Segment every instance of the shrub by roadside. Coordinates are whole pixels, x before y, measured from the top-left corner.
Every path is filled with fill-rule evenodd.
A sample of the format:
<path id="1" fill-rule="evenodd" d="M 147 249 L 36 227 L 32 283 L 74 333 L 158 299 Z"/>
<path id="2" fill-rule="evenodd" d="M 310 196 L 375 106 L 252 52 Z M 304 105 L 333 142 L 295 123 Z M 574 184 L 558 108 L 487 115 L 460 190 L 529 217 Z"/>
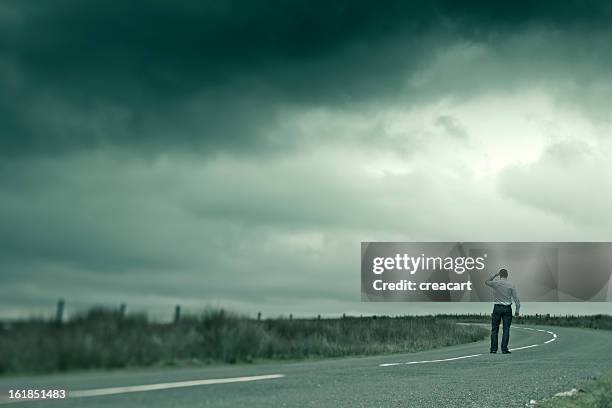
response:
<path id="1" fill-rule="evenodd" d="M 573 390 L 566 393 L 560 393 L 553 397 L 544 401 L 538 402 L 534 402 L 528 406 L 546 408 L 607 408 L 612 407 L 612 373 L 602 377 L 586 382 L 578 389 Z"/>
<path id="2" fill-rule="evenodd" d="M 19 373 L 52 372 L 82 369 L 137 367 L 157 365 L 172 365 L 250 362 L 257 360 L 280 360 L 379 354 L 417 351 L 481 340 L 487 336 L 487 331 L 480 327 L 456 325 L 454 321 L 433 316 L 377 317 L 352 317 L 329 319 L 290 319 L 282 318 L 258 320 L 234 314 L 221 309 L 210 309 L 198 316 L 185 316 L 176 324 L 152 322 L 143 314 L 124 315 L 116 311 L 94 308 L 61 324 L 44 320 L 29 320 L 0 324 L 0 374 Z"/>

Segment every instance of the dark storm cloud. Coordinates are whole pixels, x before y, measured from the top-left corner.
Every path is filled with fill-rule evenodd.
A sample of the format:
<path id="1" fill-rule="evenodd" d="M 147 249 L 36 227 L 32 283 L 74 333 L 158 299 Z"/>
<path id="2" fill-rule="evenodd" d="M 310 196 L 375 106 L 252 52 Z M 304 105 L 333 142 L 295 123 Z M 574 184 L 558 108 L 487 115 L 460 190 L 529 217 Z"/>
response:
<path id="1" fill-rule="evenodd" d="M 339 311 L 359 298 L 356 249 L 362 240 L 495 240 L 608 239 L 610 193 L 603 200 L 589 191 L 592 181 L 604 191 L 608 128 L 594 119 L 609 119 L 612 6 L 605 2 L 493 2 L 421 1 L 185 2 L 151 1 L 144 3 L 95 1 L 0 1 L 0 242 L 1 305 L 5 314 L 20 313 L 65 296 L 71 306 L 126 301 L 144 308 L 198 305 L 212 301 L 246 310 Z M 602 204 L 585 208 L 584 198 Z M 581 145 L 564 140 L 588 139 Z"/>
<path id="2" fill-rule="evenodd" d="M 467 133 L 462 127 L 460 123 L 454 118 L 450 116 L 444 115 L 437 118 L 435 122 L 436 126 L 438 126 L 442 128 L 451 135 L 457 138 L 462 139 L 467 139 L 468 137 Z"/>
<path id="3" fill-rule="evenodd" d="M 0 118 L 4 127 L 0 139 L 0 154 L 5 157 L 32 153 L 55 154 L 91 147 L 130 146 L 146 151 L 181 149 L 205 152 L 227 148 L 237 151 L 262 150 L 291 145 L 291 140 L 269 140 L 265 131 L 277 120 L 276 110 L 287 105 L 309 106 L 353 104 L 397 96 L 407 74 L 425 65 L 433 52 L 455 42 L 496 43 L 521 30 L 537 28 L 594 31 L 608 28 L 611 6 L 606 2 L 514 2 L 501 5 L 486 1 L 470 2 L 468 6 L 452 1 L 391 1 L 378 4 L 356 1 L 252 2 L 248 1 L 123 3 L 102 1 L 80 2 L 67 0 L 54 2 L 6 2 L 0 10 L 0 86 Z"/>

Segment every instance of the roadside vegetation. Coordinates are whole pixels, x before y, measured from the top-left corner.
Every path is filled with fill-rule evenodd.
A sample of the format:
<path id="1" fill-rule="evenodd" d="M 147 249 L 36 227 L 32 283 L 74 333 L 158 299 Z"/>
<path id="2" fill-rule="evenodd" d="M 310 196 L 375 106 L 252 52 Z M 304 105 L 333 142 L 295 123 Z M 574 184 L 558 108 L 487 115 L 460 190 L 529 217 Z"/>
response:
<path id="1" fill-rule="evenodd" d="M 122 311 L 96 308 L 77 315 L 61 323 L 53 320 L 39 319 L 0 322 L 0 374 L 44 373 L 84 369 L 199 365 L 223 363 L 248 363 L 269 360 L 288 360 L 413 352 L 482 340 L 488 337 L 488 330 L 484 327 L 455 324 L 459 322 L 490 322 L 489 314 L 471 315 L 404 316 L 395 317 L 383 316 L 327 318 L 285 318 L 255 319 L 218 309 L 209 309 L 198 315 L 185 315 L 172 324 L 153 321 L 143 314 L 126 314 Z M 612 317 L 606 315 L 584 316 L 557 316 L 535 315 L 522 317 L 514 323 L 569 326 L 612 330 Z"/>
<path id="2" fill-rule="evenodd" d="M 585 382 L 572 396 L 556 396 L 539 403 L 533 406 L 545 408 L 607 408 L 612 407 L 612 373 L 597 379 Z"/>
<path id="3" fill-rule="evenodd" d="M 274 360 L 300 359 L 411 352 L 482 340 L 487 336 L 487 331 L 481 327 L 456 325 L 454 319 L 442 319 L 432 316 L 387 317 L 383 316 L 300 319 L 279 318 L 269 319 L 254 319 L 217 309 L 208 310 L 198 316 L 184 316 L 176 323 L 163 323 L 151 321 L 143 314 L 124 314 L 115 310 L 94 309 L 61 323 L 47 320 L 29 320 L 0 323 L 0 374 L 53 372 L 82 369 L 137 367 L 161 365 L 198 365 L 216 363 L 235 363 Z"/>

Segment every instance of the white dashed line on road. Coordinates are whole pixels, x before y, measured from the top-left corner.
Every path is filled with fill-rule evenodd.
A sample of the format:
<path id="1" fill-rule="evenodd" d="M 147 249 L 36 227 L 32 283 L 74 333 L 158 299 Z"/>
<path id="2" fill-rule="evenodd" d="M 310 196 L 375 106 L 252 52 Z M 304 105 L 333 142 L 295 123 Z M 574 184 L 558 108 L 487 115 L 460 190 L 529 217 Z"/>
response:
<path id="1" fill-rule="evenodd" d="M 204 385 L 220 384 L 255 381 L 282 378 L 284 374 L 273 374 L 269 375 L 251 376 L 241 377 L 210 379 L 177 382 L 143 385 L 119 387 L 72 391 L 69 392 L 69 397 L 74 398 L 98 396 L 119 394 L 148 391 L 197 386 Z"/>
<path id="2" fill-rule="evenodd" d="M 245 382 L 284 378 L 285 374 L 271 374 L 269 375 L 251 376 L 227 378 L 208 379 L 176 382 L 142 385 L 105 388 L 68 391 L 68 398 L 77 398 L 103 396 L 121 394 L 179 388 L 207 385 Z M 0 398 L 0 404 L 31 401 L 38 401 L 35 399 L 11 399 L 7 398 Z"/>
<path id="3" fill-rule="evenodd" d="M 419 364 L 440 362 L 453 361 L 481 356 L 484 354 L 475 354 L 463 356 L 447 358 L 443 359 L 427 360 L 417 361 L 401 362 L 387 363 L 379 364 L 380 367 L 385 367 L 401 365 L 406 365 Z M 554 332 L 546 330 L 541 329 L 537 329 L 525 327 L 511 327 L 515 329 L 520 329 L 534 331 L 544 332 L 549 334 L 553 336 L 552 338 L 540 344 L 535 344 L 509 349 L 509 351 L 514 351 L 538 347 L 538 346 L 550 343 L 557 340 L 558 336 Z M 465 325 L 469 323 L 457 323 Z"/>

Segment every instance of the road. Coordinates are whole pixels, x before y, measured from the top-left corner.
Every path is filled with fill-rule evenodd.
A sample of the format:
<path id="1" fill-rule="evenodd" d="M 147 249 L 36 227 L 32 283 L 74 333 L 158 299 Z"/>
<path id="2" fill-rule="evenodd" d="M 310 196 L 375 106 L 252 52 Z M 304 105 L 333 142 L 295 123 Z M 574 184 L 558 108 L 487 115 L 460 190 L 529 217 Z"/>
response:
<path id="1" fill-rule="evenodd" d="M 71 398 L 58 401 L 6 403 L 19 408 L 48 406 L 61 408 L 76 407 L 124 407 L 128 408 L 185 407 L 389 407 L 523 407 L 531 399 L 541 399 L 572 388 L 582 379 L 612 371 L 612 332 L 573 328 L 526 326 L 515 325 L 512 330 L 511 347 L 515 349 L 511 355 L 489 354 L 487 341 L 416 353 L 354 358 L 331 359 L 309 362 L 222 366 L 194 369 L 158 369 L 93 372 L 22 378 L 0 378 L 0 393 L 5 395 L 8 389 L 34 388 L 39 389 L 64 388 L 70 391 Z"/>

